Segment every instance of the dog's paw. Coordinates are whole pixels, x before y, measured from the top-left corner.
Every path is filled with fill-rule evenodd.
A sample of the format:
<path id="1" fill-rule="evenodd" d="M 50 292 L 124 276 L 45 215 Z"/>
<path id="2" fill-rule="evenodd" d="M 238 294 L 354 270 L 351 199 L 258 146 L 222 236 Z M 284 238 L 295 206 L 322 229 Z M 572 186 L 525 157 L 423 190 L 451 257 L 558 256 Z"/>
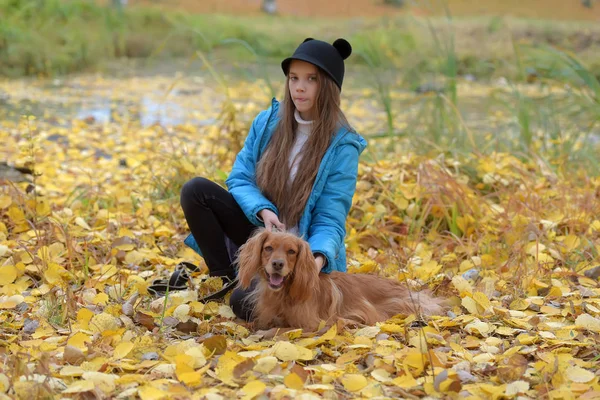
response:
<path id="1" fill-rule="evenodd" d="M 262 336 L 263 339 L 268 340 L 272 339 L 285 333 L 285 331 L 280 328 L 270 328 L 272 329 L 264 330 L 259 330 L 254 333 L 257 335 Z"/>
<path id="2" fill-rule="evenodd" d="M 350 319 L 341 318 L 337 320 L 337 325 L 338 331 L 341 331 L 345 329 L 360 329 L 368 326 L 358 321 Z"/>

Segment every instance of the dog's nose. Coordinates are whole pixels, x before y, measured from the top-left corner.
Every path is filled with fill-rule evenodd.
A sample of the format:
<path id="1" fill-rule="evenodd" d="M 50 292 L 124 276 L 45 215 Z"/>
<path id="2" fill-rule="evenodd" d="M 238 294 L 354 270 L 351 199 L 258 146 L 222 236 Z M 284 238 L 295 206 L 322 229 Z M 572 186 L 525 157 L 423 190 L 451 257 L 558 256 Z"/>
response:
<path id="1" fill-rule="evenodd" d="M 273 260 L 272 262 L 272 266 L 276 271 L 280 271 L 283 267 L 284 265 L 284 261 L 280 259 L 276 260 Z"/>

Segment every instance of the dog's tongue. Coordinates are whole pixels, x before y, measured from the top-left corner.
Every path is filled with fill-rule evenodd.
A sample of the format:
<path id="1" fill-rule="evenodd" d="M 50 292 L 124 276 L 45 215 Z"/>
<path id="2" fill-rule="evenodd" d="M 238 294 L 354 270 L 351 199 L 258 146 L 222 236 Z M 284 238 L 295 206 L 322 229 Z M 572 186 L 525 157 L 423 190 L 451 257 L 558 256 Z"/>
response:
<path id="1" fill-rule="evenodd" d="M 269 276 L 270 280 L 270 284 L 274 286 L 278 286 L 282 284 L 284 277 L 278 274 L 273 274 Z"/>

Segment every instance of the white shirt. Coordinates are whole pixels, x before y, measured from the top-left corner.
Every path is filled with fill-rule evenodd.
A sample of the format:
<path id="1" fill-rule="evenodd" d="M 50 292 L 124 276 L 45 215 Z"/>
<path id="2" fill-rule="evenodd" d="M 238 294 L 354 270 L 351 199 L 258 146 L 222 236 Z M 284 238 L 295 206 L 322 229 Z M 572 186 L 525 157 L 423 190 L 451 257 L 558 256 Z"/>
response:
<path id="1" fill-rule="evenodd" d="M 304 120 L 301 117 L 297 109 L 295 111 L 294 115 L 298 125 L 296 132 L 296 138 L 293 146 L 290 153 L 289 163 L 290 171 L 290 176 L 289 181 L 292 182 L 296 175 L 298 167 L 302 157 L 301 155 L 301 151 L 308 139 L 310 135 L 312 127 L 313 122 Z"/>
<path id="2" fill-rule="evenodd" d="M 298 167 L 302 157 L 301 151 L 308 139 L 310 135 L 313 123 L 312 121 L 307 121 L 301 118 L 298 110 L 295 110 L 294 116 L 298 124 L 295 141 L 291 151 L 289 160 L 290 172 L 289 183 L 293 182 L 297 172 Z M 298 225 L 287 229 L 288 232 L 298 234 Z"/>

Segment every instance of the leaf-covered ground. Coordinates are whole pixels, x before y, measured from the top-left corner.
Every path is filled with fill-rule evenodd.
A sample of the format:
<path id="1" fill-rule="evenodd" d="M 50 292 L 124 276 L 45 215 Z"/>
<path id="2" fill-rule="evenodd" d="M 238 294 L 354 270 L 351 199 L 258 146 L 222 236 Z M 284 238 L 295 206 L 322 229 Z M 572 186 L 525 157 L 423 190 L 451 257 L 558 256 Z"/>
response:
<path id="1" fill-rule="evenodd" d="M 190 177 L 201 175 L 223 182 L 250 119 L 269 102 L 257 85 L 240 85 L 231 95 L 251 94 L 251 99 L 224 107 L 222 115 L 214 100 L 197 91 L 188 101 L 198 103 L 196 119 L 213 121 L 164 127 L 159 124 L 142 126 L 136 110 L 112 109 L 112 117 L 105 123 L 93 118 L 67 120 L 50 112 L 37 118 L 16 118 L 6 113 L 0 122 L 0 151 L 9 163 L 0 167 L 0 398 L 117 398 L 122 399 L 199 398 L 423 398 L 600 398 L 600 256 L 600 178 L 580 173 L 558 174 L 539 161 L 524 162 L 509 153 L 421 156 L 398 149 L 384 156 L 370 149 L 360 166 L 357 191 L 348 223 L 349 272 L 377 273 L 407 282 L 413 288 L 431 287 L 438 296 L 449 297 L 454 307 L 446 314 L 423 320 L 417 315 L 399 315 L 375 326 L 350 328 L 334 326 L 317 334 L 295 331 L 276 338 L 264 337 L 236 319 L 226 302 L 199 303 L 198 297 L 219 287 L 218 279 L 198 285 L 206 270 L 203 261 L 181 243 L 188 231 L 178 203 L 179 188 Z M 153 297 L 146 290 L 154 279 L 167 277 L 180 261 L 192 261 L 204 269 L 193 277 L 189 291 L 173 292 L 166 298 Z M 133 94 L 144 89 L 144 81 L 108 82 L 94 80 L 93 86 Z M 58 93 L 63 102 L 77 103 L 82 86 Z M 366 114 L 363 107 L 349 107 L 349 118 L 358 125 Z M 14 100 L 22 88 L 6 83 L 3 90 Z"/>

